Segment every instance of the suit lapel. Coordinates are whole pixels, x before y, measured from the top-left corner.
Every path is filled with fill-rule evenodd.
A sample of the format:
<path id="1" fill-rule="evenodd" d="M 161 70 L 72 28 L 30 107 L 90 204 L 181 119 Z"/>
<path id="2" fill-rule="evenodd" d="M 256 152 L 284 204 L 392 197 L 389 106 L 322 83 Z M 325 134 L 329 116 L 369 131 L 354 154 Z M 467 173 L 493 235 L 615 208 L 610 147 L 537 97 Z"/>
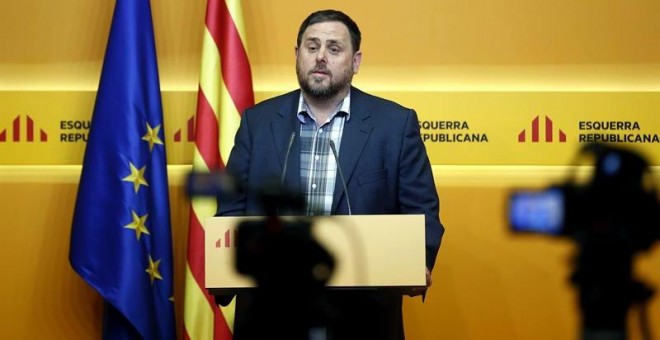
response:
<path id="1" fill-rule="evenodd" d="M 284 186 L 294 192 L 301 192 L 300 175 L 300 135 L 299 137 L 300 126 L 295 113 L 296 113 L 300 91 L 293 91 L 278 110 L 279 116 L 272 121 L 271 125 L 273 136 L 273 142 L 276 146 L 277 153 L 282 169 L 281 171 L 286 171 L 284 182 Z M 295 136 L 289 154 L 288 161 L 285 160 L 291 136 L 295 132 Z M 284 168 L 286 161 L 286 170 Z"/>
<path id="2" fill-rule="evenodd" d="M 339 164 L 344 174 L 347 185 L 350 183 L 357 163 L 360 158 L 373 127 L 369 119 L 370 116 L 367 99 L 361 91 L 352 87 L 351 90 L 351 118 L 345 123 L 339 153 Z M 337 174 L 333 198 L 332 211 L 335 213 L 339 200 L 345 195 L 340 176 Z"/>

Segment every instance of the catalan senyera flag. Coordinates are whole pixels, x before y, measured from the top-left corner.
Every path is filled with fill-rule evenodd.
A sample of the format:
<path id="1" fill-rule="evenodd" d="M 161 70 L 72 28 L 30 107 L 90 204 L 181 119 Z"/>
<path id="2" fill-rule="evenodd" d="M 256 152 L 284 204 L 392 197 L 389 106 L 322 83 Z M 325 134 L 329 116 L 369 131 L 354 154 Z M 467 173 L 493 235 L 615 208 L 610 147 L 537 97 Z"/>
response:
<path id="1" fill-rule="evenodd" d="M 208 0 L 203 39 L 202 60 L 195 127 L 195 144 L 193 160 L 193 171 L 206 172 L 223 170 L 233 144 L 234 137 L 240 123 L 240 116 L 243 111 L 254 104 L 254 99 L 250 66 L 246 51 L 246 42 L 242 11 L 239 0 Z M 220 309 L 205 289 L 204 258 L 204 229 L 202 223 L 206 217 L 215 215 L 217 211 L 216 199 L 200 198 L 193 198 L 191 203 L 187 260 L 185 280 L 184 335 L 185 339 L 231 339 L 234 315 L 234 303 Z"/>
<path id="2" fill-rule="evenodd" d="M 153 28 L 149 0 L 117 0 L 115 8 L 86 148 L 72 225 L 69 259 L 74 270 L 104 298 L 103 339 L 176 339 L 176 333 L 173 296 L 173 257 L 167 171 L 161 98 Z"/>

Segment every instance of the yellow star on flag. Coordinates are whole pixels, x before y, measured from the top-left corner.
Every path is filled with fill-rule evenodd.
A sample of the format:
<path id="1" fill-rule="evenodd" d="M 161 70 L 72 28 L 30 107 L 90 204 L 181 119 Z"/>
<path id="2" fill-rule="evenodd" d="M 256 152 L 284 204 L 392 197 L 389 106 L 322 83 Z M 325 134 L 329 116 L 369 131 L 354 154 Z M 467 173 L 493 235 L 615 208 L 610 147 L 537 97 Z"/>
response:
<path id="1" fill-rule="evenodd" d="M 153 128 L 147 122 L 147 131 L 146 135 L 145 135 L 141 138 L 149 143 L 150 153 L 153 149 L 154 144 L 158 144 L 163 145 L 163 143 L 159 136 L 158 136 L 161 125 L 159 125 Z"/>
<path id="2" fill-rule="evenodd" d="M 150 233 L 146 226 L 146 221 L 148 217 L 148 213 L 143 216 L 139 216 L 135 211 L 132 211 L 132 222 L 123 228 L 131 229 L 135 230 L 135 232 L 138 242 L 142 234 L 150 234 Z"/>
<path id="3" fill-rule="evenodd" d="M 134 185 L 136 195 L 141 185 L 148 186 L 146 179 L 144 177 L 144 173 L 147 166 L 141 167 L 143 168 L 138 169 L 134 166 L 132 162 L 129 162 L 131 174 L 126 177 L 121 180 L 123 181 L 132 182 Z"/>
<path id="4" fill-rule="evenodd" d="M 163 279 L 158 269 L 158 268 L 160 264 L 161 260 L 158 260 L 154 262 L 150 255 L 149 257 L 149 265 L 146 271 L 149 275 L 151 280 L 151 285 L 155 281 L 153 280 L 158 279 L 162 280 Z"/>

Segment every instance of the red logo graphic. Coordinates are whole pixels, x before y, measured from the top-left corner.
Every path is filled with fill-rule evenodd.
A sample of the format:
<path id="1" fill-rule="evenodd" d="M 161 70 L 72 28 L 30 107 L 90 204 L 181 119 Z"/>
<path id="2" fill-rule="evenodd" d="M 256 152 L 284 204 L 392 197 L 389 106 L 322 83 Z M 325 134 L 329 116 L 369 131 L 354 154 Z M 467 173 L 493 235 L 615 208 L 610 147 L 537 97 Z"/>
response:
<path id="1" fill-rule="evenodd" d="M 236 229 L 234 229 L 232 234 L 232 231 L 228 229 L 228 230 L 225 231 L 224 236 L 216 240 L 215 245 L 216 248 L 230 248 L 235 246 L 234 240 L 236 236 Z"/>
<path id="2" fill-rule="evenodd" d="M 545 142 L 553 142 L 554 131 L 553 122 L 548 116 L 545 116 Z M 532 120 L 531 133 L 531 142 L 539 142 L 539 116 L 537 116 Z M 566 135 L 561 129 L 557 129 L 558 135 L 558 141 L 562 143 L 566 142 Z M 527 129 L 523 129 L 518 136 L 518 142 L 527 142 L 526 130 Z"/>
<path id="3" fill-rule="evenodd" d="M 11 129 L 12 138 L 11 141 L 16 142 L 21 142 L 21 118 L 19 114 L 13 121 Z M 28 142 L 35 142 L 35 131 L 34 122 L 32 118 L 28 115 L 26 115 L 26 129 L 25 140 Z M 46 142 L 48 139 L 48 135 L 43 129 L 39 129 L 39 142 Z M 2 129 L 0 132 L 0 142 L 7 142 L 7 129 Z"/>
<path id="4" fill-rule="evenodd" d="M 187 123 L 186 140 L 189 142 L 194 142 L 194 116 L 193 116 L 188 119 Z M 174 137 L 174 141 L 177 142 L 181 142 L 182 140 L 182 133 L 181 129 L 180 129 L 175 132 Z"/>

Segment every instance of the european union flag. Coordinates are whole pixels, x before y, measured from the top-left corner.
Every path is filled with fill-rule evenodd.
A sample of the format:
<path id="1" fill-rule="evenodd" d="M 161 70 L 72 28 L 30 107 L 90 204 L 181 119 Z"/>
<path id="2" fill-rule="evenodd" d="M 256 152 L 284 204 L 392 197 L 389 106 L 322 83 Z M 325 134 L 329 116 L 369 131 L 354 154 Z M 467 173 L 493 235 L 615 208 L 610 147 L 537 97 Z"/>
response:
<path id="1" fill-rule="evenodd" d="M 104 338 L 174 339 L 176 335 L 173 300 L 173 263 L 170 216 L 162 108 L 150 5 L 149 0 L 117 0 L 87 145 L 73 220 L 70 250 L 70 262 L 77 273 L 103 297 L 106 303 L 104 322 Z"/>

